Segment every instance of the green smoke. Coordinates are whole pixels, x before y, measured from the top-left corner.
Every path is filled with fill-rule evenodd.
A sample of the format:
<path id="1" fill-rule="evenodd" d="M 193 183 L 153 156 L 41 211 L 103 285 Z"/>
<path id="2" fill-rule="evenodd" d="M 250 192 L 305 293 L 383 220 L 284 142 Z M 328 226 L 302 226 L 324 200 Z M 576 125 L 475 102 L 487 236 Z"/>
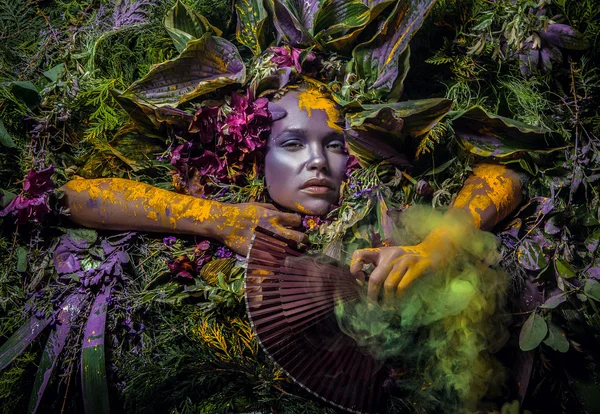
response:
<path id="1" fill-rule="evenodd" d="M 490 353 L 494 345 L 502 342 L 501 338 L 506 332 L 498 312 L 504 302 L 508 278 L 506 274 L 495 267 L 499 262 L 498 241 L 492 234 L 475 229 L 466 217 L 460 215 L 444 216 L 440 213 L 423 207 L 414 207 L 403 213 L 396 231 L 402 239 L 398 245 L 412 245 L 418 243 L 432 230 L 442 224 L 446 229 L 470 227 L 470 231 L 452 235 L 452 240 L 458 247 L 457 254 L 448 265 L 420 277 L 402 298 L 384 306 L 370 304 L 366 297 L 350 305 L 339 304 L 336 309 L 338 322 L 343 331 L 354 338 L 362 348 L 375 357 L 397 367 L 404 373 L 397 382 L 404 391 L 413 390 L 413 399 L 433 401 L 445 412 L 473 412 L 483 397 L 495 395 L 504 379 L 503 369 Z"/>

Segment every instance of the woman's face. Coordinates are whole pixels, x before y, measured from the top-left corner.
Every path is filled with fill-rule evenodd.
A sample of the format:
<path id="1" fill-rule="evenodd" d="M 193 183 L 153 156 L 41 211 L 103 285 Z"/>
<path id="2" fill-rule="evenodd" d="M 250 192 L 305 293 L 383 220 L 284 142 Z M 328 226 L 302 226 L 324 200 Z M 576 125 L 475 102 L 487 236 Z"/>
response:
<path id="1" fill-rule="evenodd" d="M 290 91 L 276 103 L 287 111 L 287 116 L 273 123 L 268 143 L 265 164 L 265 178 L 270 197 L 279 205 L 301 213 L 316 215 L 325 215 L 338 200 L 341 185 L 345 174 L 348 155 L 342 130 L 336 123 L 340 120 L 340 115 L 333 102 L 314 90 L 307 91 Z"/>

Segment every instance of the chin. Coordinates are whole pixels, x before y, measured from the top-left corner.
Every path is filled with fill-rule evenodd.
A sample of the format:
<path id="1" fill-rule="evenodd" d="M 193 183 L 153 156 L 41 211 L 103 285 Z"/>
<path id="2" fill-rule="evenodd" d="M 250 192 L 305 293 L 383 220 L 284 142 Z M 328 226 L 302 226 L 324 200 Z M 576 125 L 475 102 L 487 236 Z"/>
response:
<path id="1" fill-rule="evenodd" d="M 326 200 L 311 200 L 307 201 L 299 202 L 295 203 L 292 209 L 302 214 L 321 216 L 321 215 L 325 215 L 330 212 L 334 204 Z"/>

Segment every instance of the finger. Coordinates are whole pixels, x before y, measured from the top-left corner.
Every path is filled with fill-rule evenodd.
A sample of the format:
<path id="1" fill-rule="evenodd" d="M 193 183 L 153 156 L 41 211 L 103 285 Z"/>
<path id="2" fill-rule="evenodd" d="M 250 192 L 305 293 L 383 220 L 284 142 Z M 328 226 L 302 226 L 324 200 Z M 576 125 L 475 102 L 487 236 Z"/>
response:
<path id="1" fill-rule="evenodd" d="M 301 225 L 302 220 L 300 215 L 292 213 L 290 213 L 276 212 L 275 217 L 277 222 L 282 225 L 285 226 L 297 227 Z"/>
<path id="2" fill-rule="evenodd" d="M 368 289 L 368 298 L 370 302 L 377 302 L 379 297 L 380 292 L 384 282 L 391 269 L 391 266 L 383 264 L 384 265 L 378 265 L 375 269 L 371 274 L 369 278 Z"/>
<path id="3" fill-rule="evenodd" d="M 400 281 L 397 288 L 396 293 L 396 298 L 402 297 L 407 289 L 411 286 L 414 281 L 423 275 L 429 264 L 427 261 L 419 261 L 409 268 Z"/>
<path id="4" fill-rule="evenodd" d="M 410 264 L 410 260 L 405 259 L 407 258 L 402 258 L 393 266 L 389 274 L 384 282 L 384 303 L 391 303 L 395 297 L 398 285 L 409 268 Z"/>
<path id="5" fill-rule="evenodd" d="M 289 229 L 284 228 L 280 226 L 274 226 L 272 230 L 276 233 L 288 239 L 290 239 L 300 243 L 308 244 L 308 237 L 305 233 Z"/>
<path id="6" fill-rule="evenodd" d="M 359 249 L 354 252 L 352 256 L 350 267 L 350 272 L 355 276 L 359 274 L 362 270 L 364 264 L 372 264 L 377 265 L 379 261 L 380 255 L 380 249 Z"/>

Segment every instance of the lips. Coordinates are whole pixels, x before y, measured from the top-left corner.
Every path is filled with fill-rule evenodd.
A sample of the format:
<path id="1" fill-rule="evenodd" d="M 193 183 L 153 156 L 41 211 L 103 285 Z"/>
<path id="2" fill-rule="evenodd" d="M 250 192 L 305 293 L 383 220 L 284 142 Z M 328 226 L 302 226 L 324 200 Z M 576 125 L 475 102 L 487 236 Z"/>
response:
<path id="1" fill-rule="evenodd" d="M 331 181 L 327 179 L 322 179 L 315 178 L 307 180 L 302 186 L 301 189 L 304 192 L 314 195 L 320 195 L 327 194 L 335 189 L 335 187 Z"/>

